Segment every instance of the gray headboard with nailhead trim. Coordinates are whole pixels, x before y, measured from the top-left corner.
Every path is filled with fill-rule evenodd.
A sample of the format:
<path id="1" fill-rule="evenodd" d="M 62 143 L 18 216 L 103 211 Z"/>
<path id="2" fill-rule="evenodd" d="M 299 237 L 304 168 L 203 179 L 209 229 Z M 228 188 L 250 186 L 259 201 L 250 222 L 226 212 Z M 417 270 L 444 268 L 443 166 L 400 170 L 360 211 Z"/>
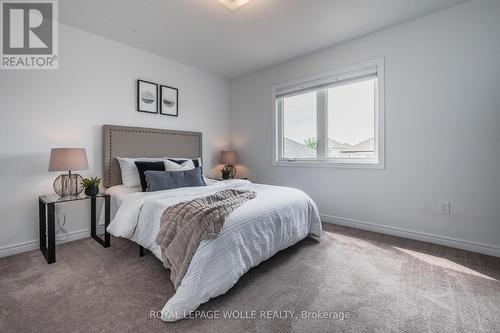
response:
<path id="1" fill-rule="evenodd" d="M 119 165 L 116 157 L 165 157 L 163 156 L 193 158 L 202 157 L 202 133 L 198 132 L 181 131 L 161 129 L 106 125 L 103 125 L 104 141 L 104 156 L 103 187 L 108 187 L 121 184 L 121 174 Z"/>

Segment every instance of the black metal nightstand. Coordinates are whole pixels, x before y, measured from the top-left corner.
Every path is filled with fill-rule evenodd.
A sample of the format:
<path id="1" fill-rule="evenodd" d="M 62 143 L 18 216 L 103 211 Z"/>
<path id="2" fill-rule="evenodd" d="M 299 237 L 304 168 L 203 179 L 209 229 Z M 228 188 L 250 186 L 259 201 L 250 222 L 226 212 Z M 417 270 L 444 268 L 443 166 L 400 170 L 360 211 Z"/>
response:
<path id="1" fill-rule="evenodd" d="M 55 245 L 55 205 L 67 202 L 91 199 L 91 237 L 95 239 L 101 245 L 106 248 L 110 246 L 110 235 L 106 230 L 107 227 L 110 221 L 110 196 L 104 193 L 100 193 L 96 196 L 92 197 L 84 195 L 68 197 L 60 197 L 56 195 L 39 196 L 39 242 L 40 250 L 44 256 L 48 264 L 56 262 Z M 97 227 L 96 204 L 96 198 L 103 198 L 105 202 L 105 230 L 104 239 L 100 238 L 96 232 Z"/>

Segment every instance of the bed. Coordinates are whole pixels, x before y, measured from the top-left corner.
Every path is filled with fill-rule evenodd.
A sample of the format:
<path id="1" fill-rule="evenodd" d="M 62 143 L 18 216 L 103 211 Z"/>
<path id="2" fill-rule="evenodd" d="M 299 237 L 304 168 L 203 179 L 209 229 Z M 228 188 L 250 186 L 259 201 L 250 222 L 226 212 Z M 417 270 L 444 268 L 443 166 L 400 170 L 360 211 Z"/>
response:
<path id="1" fill-rule="evenodd" d="M 140 188 L 125 188 L 121 183 L 120 169 L 115 157 L 139 157 L 180 156 L 192 158 L 202 157 L 202 133 L 104 125 L 104 177 L 103 182 L 112 198 L 111 202 L 114 216 L 107 230 L 114 236 L 127 238 L 152 252 L 158 259 L 162 261 L 161 248 L 154 242 L 160 227 L 160 218 L 166 208 L 176 203 L 208 195 L 226 189 L 235 189 L 255 191 L 257 195 L 255 199 L 248 201 L 229 215 L 219 235 L 215 238 L 202 241 L 193 256 L 187 271 L 175 293 L 166 303 L 162 310 L 161 319 L 165 321 L 176 321 L 186 317 L 209 299 L 225 293 L 251 268 L 282 250 L 311 235 L 317 238 L 321 237 L 321 224 L 317 208 L 313 201 L 302 191 L 291 188 L 251 183 L 247 180 L 234 180 L 218 181 L 206 179 L 207 186 L 180 188 L 155 192 L 141 192 Z"/>

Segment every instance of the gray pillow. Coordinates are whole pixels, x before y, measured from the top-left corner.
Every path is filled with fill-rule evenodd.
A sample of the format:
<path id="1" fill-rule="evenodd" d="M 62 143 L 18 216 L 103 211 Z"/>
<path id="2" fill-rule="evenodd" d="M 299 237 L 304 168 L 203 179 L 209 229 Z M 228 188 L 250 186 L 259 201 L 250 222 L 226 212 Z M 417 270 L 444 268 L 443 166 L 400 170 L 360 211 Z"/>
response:
<path id="1" fill-rule="evenodd" d="M 147 191 L 149 192 L 165 190 L 178 188 L 185 187 L 206 186 L 202 176 L 202 169 L 198 167 L 190 170 L 174 171 L 156 171 L 148 170 L 144 172 L 146 180 L 148 186 Z"/>

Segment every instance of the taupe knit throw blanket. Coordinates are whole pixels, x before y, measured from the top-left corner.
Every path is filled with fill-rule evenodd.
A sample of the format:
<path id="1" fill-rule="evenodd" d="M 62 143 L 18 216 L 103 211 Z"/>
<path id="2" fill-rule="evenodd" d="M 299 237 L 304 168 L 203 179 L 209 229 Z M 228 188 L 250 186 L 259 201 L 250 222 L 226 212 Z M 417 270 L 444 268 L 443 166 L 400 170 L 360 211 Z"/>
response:
<path id="1" fill-rule="evenodd" d="M 256 197 L 256 193 L 252 191 L 244 191 L 233 189 L 227 189 L 208 196 L 178 203 L 167 208 L 162 215 L 161 219 L 160 230 L 156 238 L 156 242 L 161 248 L 163 263 L 165 267 L 171 270 L 171 279 L 174 285 L 175 289 L 177 289 L 186 273 L 192 258 L 201 241 L 205 239 L 217 237 L 221 230 L 225 222 L 226 217 L 233 211 L 247 201 Z"/>

